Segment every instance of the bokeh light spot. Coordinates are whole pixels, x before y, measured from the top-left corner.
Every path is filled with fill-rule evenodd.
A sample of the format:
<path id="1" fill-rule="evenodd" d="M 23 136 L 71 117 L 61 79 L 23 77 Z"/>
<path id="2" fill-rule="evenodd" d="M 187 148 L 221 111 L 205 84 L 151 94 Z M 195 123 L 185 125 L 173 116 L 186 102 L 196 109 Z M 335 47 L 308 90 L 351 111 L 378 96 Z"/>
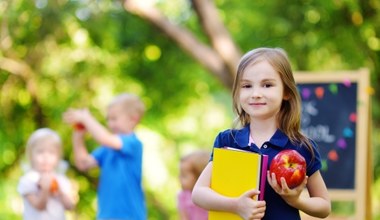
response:
<path id="1" fill-rule="evenodd" d="M 4 164 L 9 165 L 13 163 L 15 159 L 15 154 L 12 150 L 6 149 L 2 152 L 2 159 Z"/>
<path id="2" fill-rule="evenodd" d="M 161 56 L 161 50 L 158 46 L 154 45 L 150 45 L 146 47 L 144 52 L 147 59 L 151 61 L 155 61 L 158 60 Z"/>

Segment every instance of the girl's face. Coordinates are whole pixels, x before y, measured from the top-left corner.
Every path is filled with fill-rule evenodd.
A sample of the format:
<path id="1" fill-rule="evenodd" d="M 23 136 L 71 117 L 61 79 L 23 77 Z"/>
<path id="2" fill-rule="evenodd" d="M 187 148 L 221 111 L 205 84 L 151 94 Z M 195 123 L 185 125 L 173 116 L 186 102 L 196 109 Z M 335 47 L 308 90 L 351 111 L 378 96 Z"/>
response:
<path id="1" fill-rule="evenodd" d="M 53 172 L 56 168 L 60 159 L 60 157 L 59 146 L 54 146 L 58 144 L 54 141 L 50 139 L 45 139 L 38 142 L 33 148 L 31 152 L 32 168 L 39 172 Z"/>
<path id="2" fill-rule="evenodd" d="M 264 120 L 274 118 L 280 110 L 281 105 L 284 98 L 284 87 L 281 79 L 279 74 L 274 69 L 267 61 L 264 60 L 247 67 L 244 72 L 241 79 L 240 86 L 240 93 L 239 100 L 243 109 L 246 113 L 250 115 L 251 119 L 257 119 Z"/>
<path id="3" fill-rule="evenodd" d="M 183 190 L 192 190 L 195 184 L 197 179 L 193 172 L 192 171 L 190 162 L 189 162 L 185 160 L 180 163 L 180 180 L 181 186 Z"/>

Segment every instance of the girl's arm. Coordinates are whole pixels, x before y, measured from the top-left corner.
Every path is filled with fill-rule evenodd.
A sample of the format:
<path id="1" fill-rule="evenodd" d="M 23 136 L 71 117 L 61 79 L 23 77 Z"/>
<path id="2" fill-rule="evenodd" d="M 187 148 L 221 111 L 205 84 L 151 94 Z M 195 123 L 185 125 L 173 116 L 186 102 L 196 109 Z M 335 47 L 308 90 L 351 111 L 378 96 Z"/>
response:
<path id="1" fill-rule="evenodd" d="M 25 195 L 26 198 L 33 207 L 39 210 L 43 210 L 46 209 L 47 201 L 48 201 L 49 193 L 48 191 L 42 191 L 35 194 L 29 194 Z"/>
<path id="2" fill-rule="evenodd" d="M 61 201 L 63 205 L 66 210 L 73 210 L 75 206 L 74 199 L 73 200 L 72 196 L 68 195 L 60 190 L 58 192 L 58 196 Z"/>
<path id="3" fill-rule="evenodd" d="M 56 192 L 51 192 L 51 183 L 53 179 L 53 174 L 43 173 L 39 182 L 40 191 L 35 194 L 28 194 L 25 196 L 26 198 L 33 207 L 39 210 L 45 210 L 46 208 L 47 203 L 50 196 L 58 196 L 64 207 L 68 210 L 73 210 L 74 206 L 73 198 L 70 197 L 66 194 L 62 192 L 59 186 L 58 187 L 59 190 Z"/>
<path id="4" fill-rule="evenodd" d="M 289 204 L 301 210 L 307 214 L 315 217 L 324 218 L 330 214 L 331 210 L 331 202 L 329 197 L 327 188 L 321 175 L 319 171 L 317 171 L 309 177 L 306 185 L 309 193 L 309 198 L 300 197 L 294 201 L 289 200 Z"/>
<path id="5" fill-rule="evenodd" d="M 40 189 L 37 193 L 33 194 L 29 194 L 25 195 L 26 198 L 33 207 L 39 210 L 45 210 L 46 208 L 47 202 L 50 195 L 50 185 L 52 180 L 52 176 L 44 173 L 43 175 L 42 173 L 38 184 Z"/>
<path id="6" fill-rule="evenodd" d="M 278 185 L 274 173 L 271 178 L 268 172 L 268 180 L 273 189 L 290 205 L 302 211 L 307 214 L 315 217 L 324 218 L 330 214 L 331 210 L 331 202 L 329 197 L 327 188 L 319 171 L 317 171 L 309 177 L 306 177 L 303 183 L 299 186 L 293 189 L 289 189 L 284 178 L 281 178 L 281 186 Z M 306 185 L 309 193 L 309 197 L 304 197 L 300 195 Z"/>
<path id="7" fill-rule="evenodd" d="M 221 195 L 217 193 L 210 188 L 210 184 L 212 168 L 212 162 L 210 162 L 203 171 L 196 183 L 192 192 L 192 199 L 195 204 L 207 210 L 220 211 L 229 212 L 237 214 L 245 219 L 260 219 L 264 216 L 265 210 L 265 201 L 257 201 L 252 199 L 253 197 L 258 195 L 260 193 L 256 190 L 252 190 L 248 191 L 239 197 L 234 198 Z"/>

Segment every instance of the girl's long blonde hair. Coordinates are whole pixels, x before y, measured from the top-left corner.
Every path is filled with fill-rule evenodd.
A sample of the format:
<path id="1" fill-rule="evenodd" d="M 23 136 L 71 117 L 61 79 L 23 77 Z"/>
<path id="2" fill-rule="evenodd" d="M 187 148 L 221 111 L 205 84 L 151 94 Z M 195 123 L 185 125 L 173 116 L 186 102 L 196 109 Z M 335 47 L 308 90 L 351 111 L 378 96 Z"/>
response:
<path id="1" fill-rule="evenodd" d="M 233 86 L 232 99 L 233 97 L 233 108 L 237 115 L 234 125 L 238 125 L 245 126 L 250 123 L 250 116 L 243 110 L 239 101 L 240 89 L 240 82 L 245 69 L 249 66 L 265 60 L 273 67 L 275 71 L 279 73 L 281 79 L 284 87 L 284 95 L 288 98 L 282 101 L 282 105 L 277 117 L 278 128 L 285 133 L 293 144 L 300 144 L 306 146 L 314 156 L 314 153 L 312 145 L 309 139 L 301 133 L 301 99 L 297 89 L 292 70 L 287 54 L 282 48 L 257 48 L 248 52 L 241 58 Z"/>

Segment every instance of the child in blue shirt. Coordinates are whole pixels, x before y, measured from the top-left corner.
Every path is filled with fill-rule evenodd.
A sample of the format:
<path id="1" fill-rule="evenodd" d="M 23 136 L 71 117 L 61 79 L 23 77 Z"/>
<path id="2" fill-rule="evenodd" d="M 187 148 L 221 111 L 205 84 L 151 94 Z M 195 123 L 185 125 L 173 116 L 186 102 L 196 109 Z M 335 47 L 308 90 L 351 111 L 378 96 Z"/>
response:
<path id="1" fill-rule="evenodd" d="M 134 132 L 135 127 L 137 126 L 145 111 L 144 103 L 135 95 L 125 93 L 114 98 L 107 108 L 107 121 L 108 129 L 98 122 L 87 109 L 70 109 L 64 113 L 64 120 L 68 123 L 77 126 L 73 134 L 73 143 L 75 163 L 78 168 L 84 171 L 96 167 L 100 168 L 99 184 L 97 189 L 98 205 L 97 219 L 130 220 L 147 220 L 146 211 L 145 198 L 142 186 L 142 163 L 143 147 L 141 142 Z M 86 131 L 101 145 L 90 154 L 87 151 L 84 137 Z M 84 127 L 78 129 L 78 124 Z"/>
<path id="2" fill-rule="evenodd" d="M 212 168 L 212 161 L 206 166 L 193 189 L 192 198 L 195 204 L 207 210 L 230 212 L 237 214 L 244 219 L 283 220 L 300 220 L 299 210 L 314 217 L 324 218 L 328 216 L 331 210 L 331 204 L 326 186 L 320 173 L 321 165 L 320 156 L 314 143 L 300 132 L 301 100 L 295 82 L 289 60 L 285 52 L 279 48 L 259 48 L 250 51 L 243 56 L 239 64 L 232 92 L 234 110 L 237 114 L 236 128 L 226 130 L 219 133 L 214 142 L 214 147 L 218 148 L 227 146 L 268 155 L 270 164 L 275 155 L 284 149 L 294 149 L 306 158 L 307 166 L 307 175 L 301 185 L 292 189 L 288 187 L 283 176 L 281 180 L 281 185 L 277 183 L 275 173 L 268 173 L 263 202 L 255 199 L 260 192 L 256 189 L 249 190 L 237 198 L 224 196 L 210 189 L 210 183 Z M 305 186 L 310 196 L 300 196 Z"/>

